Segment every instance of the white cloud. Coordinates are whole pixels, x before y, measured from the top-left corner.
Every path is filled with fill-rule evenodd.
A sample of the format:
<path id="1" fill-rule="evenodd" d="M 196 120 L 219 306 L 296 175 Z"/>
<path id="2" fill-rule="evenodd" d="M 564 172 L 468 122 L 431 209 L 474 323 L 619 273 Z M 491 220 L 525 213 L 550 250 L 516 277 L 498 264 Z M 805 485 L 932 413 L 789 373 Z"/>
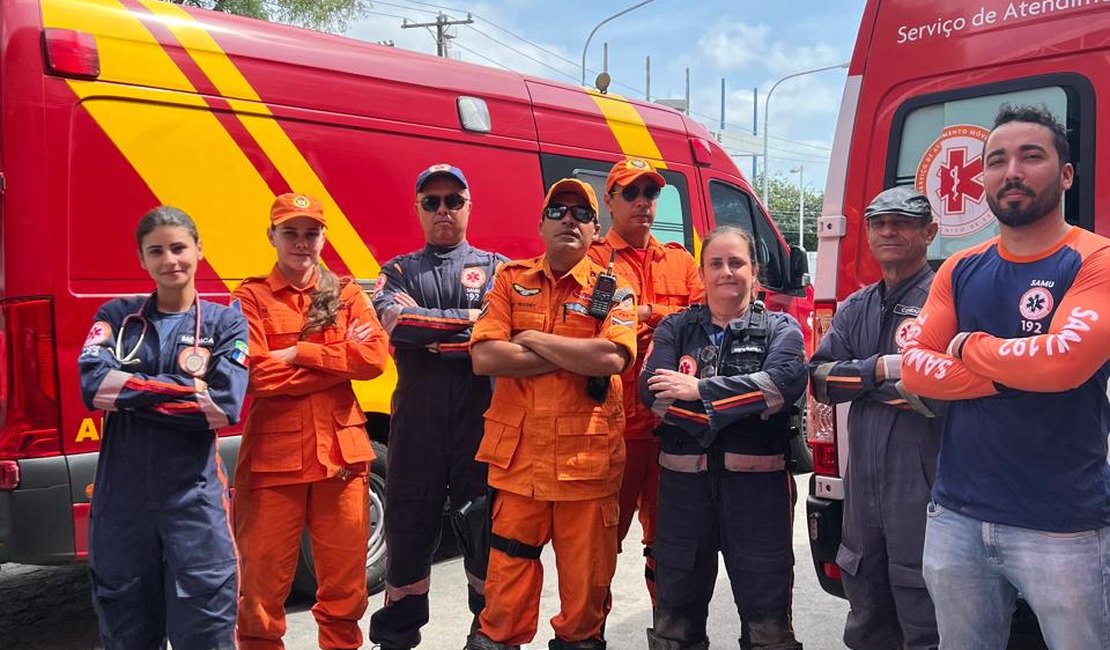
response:
<path id="1" fill-rule="evenodd" d="M 733 71 L 745 68 L 754 63 L 760 63 L 767 49 L 767 42 L 771 29 L 766 25 L 750 25 L 740 22 L 710 28 L 698 41 L 698 49 L 701 55 L 717 68 L 723 71 Z"/>

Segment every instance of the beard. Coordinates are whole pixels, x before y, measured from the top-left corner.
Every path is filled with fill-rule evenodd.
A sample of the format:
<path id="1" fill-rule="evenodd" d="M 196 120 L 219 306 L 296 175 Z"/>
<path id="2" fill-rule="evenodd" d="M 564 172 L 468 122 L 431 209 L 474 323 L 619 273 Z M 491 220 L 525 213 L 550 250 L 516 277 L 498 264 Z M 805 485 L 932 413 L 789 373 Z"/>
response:
<path id="1" fill-rule="evenodd" d="M 1018 182 L 1012 182 L 1004 184 L 995 195 L 987 194 L 987 203 L 999 222 L 1009 227 L 1019 227 L 1026 226 L 1036 223 L 1052 212 L 1059 206 L 1062 196 L 1062 181 L 1058 177 L 1050 186 L 1040 193 L 1036 193 L 1024 185 Z M 1032 197 L 1031 201 L 1023 207 L 1021 203 L 1014 204 L 999 201 L 998 197 L 1014 189 L 1021 191 Z"/>

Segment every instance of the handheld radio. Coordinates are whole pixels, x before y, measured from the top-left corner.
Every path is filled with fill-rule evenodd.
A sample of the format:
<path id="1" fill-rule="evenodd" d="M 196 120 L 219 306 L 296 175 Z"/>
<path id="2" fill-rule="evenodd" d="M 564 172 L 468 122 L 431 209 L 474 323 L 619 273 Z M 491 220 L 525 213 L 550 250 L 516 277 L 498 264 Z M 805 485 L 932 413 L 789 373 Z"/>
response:
<path id="1" fill-rule="evenodd" d="M 612 306 L 612 301 L 616 290 L 617 279 L 614 273 L 614 267 L 617 251 L 613 250 L 607 269 L 596 278 L 588 309 L 590 315 L 598 319 L 603 319 L 607 317 Z"/>

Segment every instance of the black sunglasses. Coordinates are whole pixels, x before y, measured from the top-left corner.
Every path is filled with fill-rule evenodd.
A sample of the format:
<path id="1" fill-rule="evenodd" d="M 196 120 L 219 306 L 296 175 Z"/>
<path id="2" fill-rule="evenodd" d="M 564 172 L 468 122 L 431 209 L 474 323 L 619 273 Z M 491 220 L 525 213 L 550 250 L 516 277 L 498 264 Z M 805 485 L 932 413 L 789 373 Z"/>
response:
<path id="1" fill-rule="evenodd" d="M 658 197 L 661 192 L 661 188 L 653 183 L 642 187 L 635 185 L 625 186 L 618 192 L 626 202 L 632 202 L 638 199 L 642 195 L 647 201 L 653 201 Z M 615 189 L 609 195 L 614 195 L 618 193 Z"/>
<path id="2" fill-rule="evenodd" d="M 420 204 L 423 210 L 430 212 L 435 212 L 439 210 L 441 202 L 446 204 L 447 209 L 452 211 L 461 209 L 466 203 L 468 199 L 460 194 L 455 193 L 446 196 L 432 195 L 424 195 L 420 200 Z"/>
<path id="3" fill-rule="evenodd" d="M 569 211 L 574 219 L 581 223 L 588 223 L 596 220 L 597 216 L 596 212 L 591 208 L 584 206 L 572 206 L 556 203 L 551 203 L 544 210 L 544 218 L 552 220 L 561 220 Z"/>

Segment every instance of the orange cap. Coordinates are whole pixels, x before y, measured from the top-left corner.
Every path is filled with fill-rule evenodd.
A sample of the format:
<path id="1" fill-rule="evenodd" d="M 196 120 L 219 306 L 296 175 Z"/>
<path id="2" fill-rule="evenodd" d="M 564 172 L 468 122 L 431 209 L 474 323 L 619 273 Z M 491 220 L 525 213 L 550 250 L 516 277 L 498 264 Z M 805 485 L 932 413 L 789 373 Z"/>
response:
<path id="1" fill-rule="evenodd" d="M 661 188 L 666 185 L 666 181 L 656 170 L 653 165 L 643 158 L 629 157 L 621 160 L 612 167 L 608 175 L 605 190 L 610 193 L 615 185 L 627 186 L 640 177 L 646 175 Z"/>
<path id="2" fill-rule="evenodd" d="M 590 184 L 575 178 L 565 178 L 555 182 L 550 188 L 547 193 L 544 200 L 543 207 L 545 208 L 549 205 L 556 194 L 563 193 L 573 193 L 578 195 L 585 199 L 589 207 L 597 214 L 598 212 L 598 203 L 594 189 Z"/>
<path id="3" fill-rule="evenodd" d="M 327 225 L 321 203 L 316 199 L 308 195 L 297 193 L 286 193 L 276 197 L 272 205 L 270 213 L 271 223 L 275 226 L 297 217 L 307 217 L 316 221 L 323 225 Z"/>

